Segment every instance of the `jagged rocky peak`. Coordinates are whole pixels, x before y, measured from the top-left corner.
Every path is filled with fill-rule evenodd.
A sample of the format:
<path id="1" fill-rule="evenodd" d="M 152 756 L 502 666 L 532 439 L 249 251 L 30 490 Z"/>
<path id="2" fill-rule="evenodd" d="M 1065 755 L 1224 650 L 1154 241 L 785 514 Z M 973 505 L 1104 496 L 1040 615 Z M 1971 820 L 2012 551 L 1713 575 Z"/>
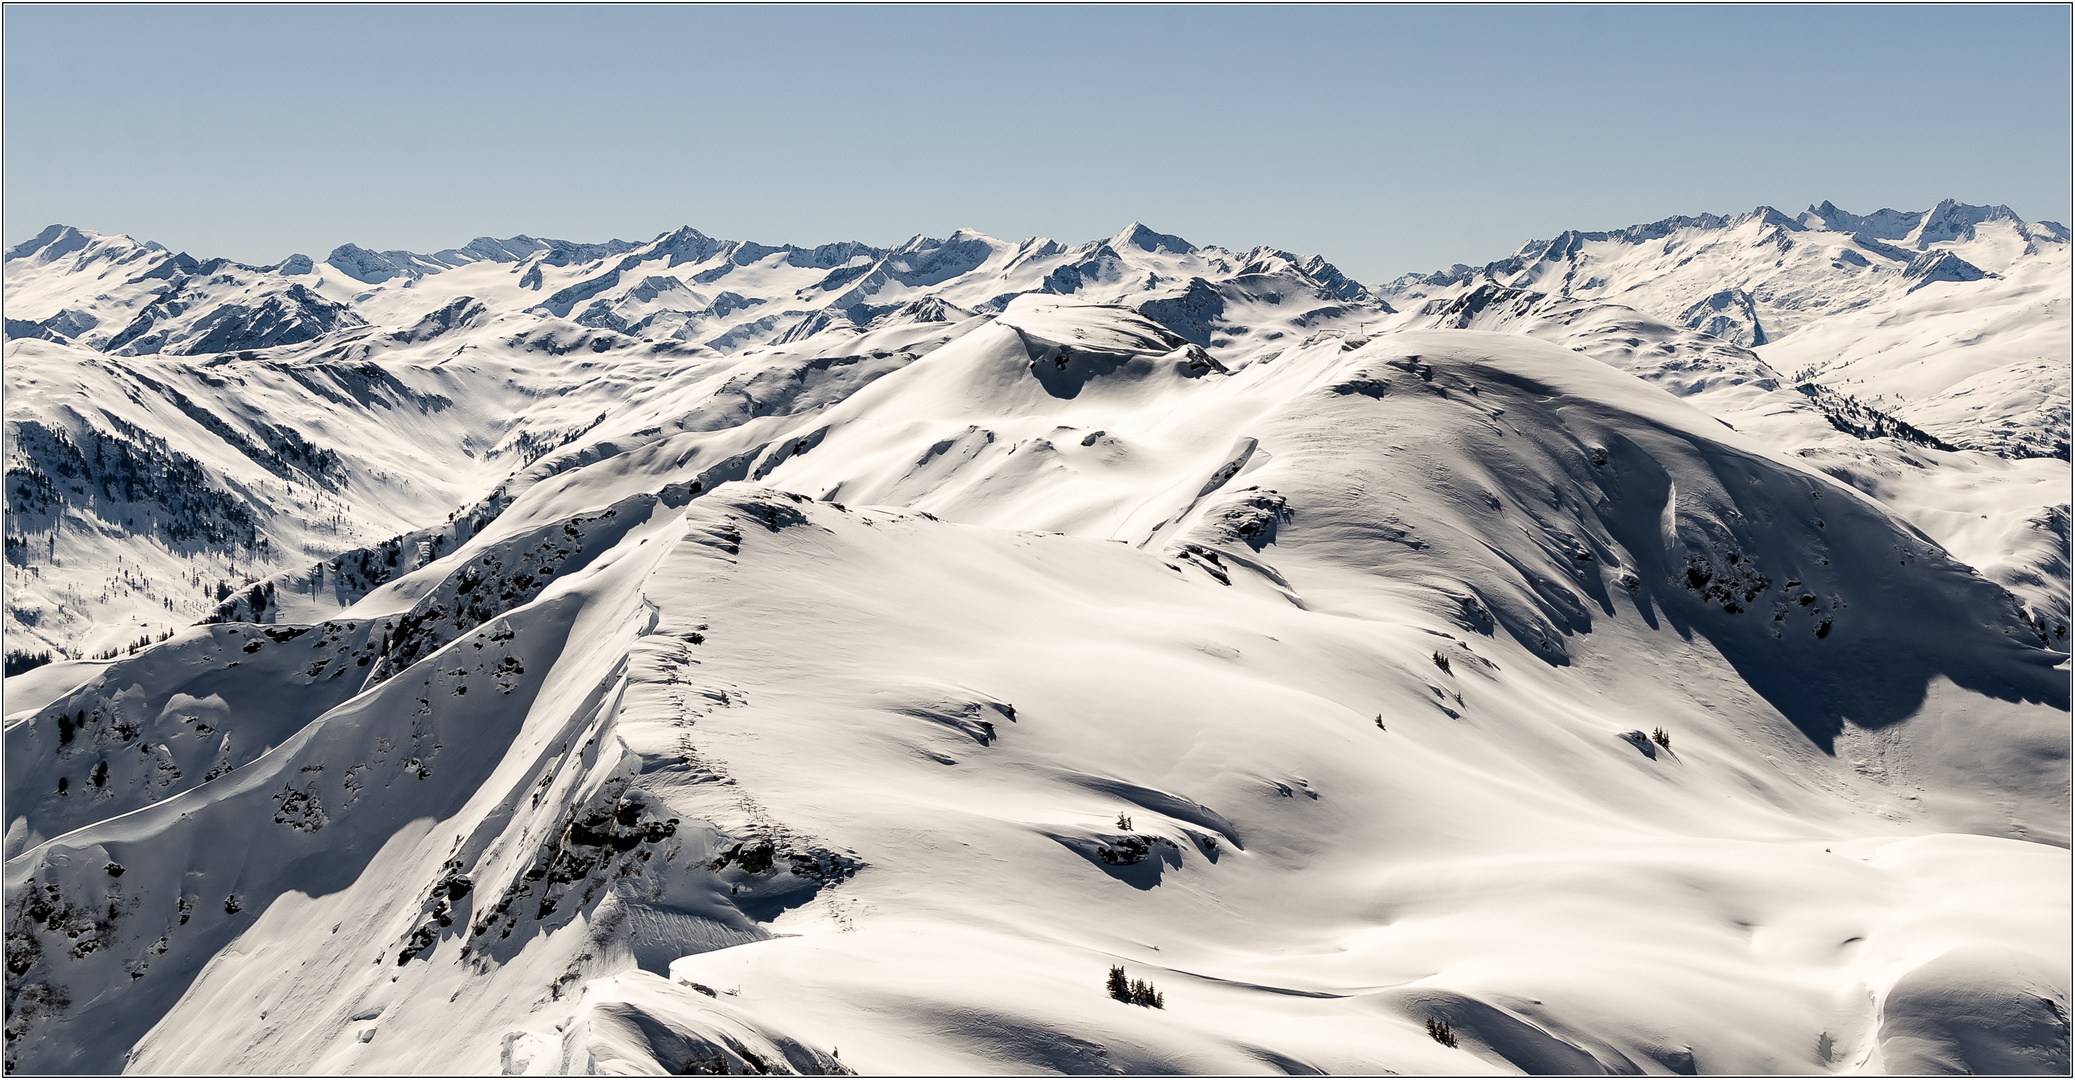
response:
<path id="1" fill-rule="evenodd" d="M 1321 255 L 1302 256 L 1277 248 L 1259 246 L 1237 257 L 1235 276 L 1289 274 L 1308 279 L 1325 293 L 1338 299 L 1352 301 L 1370 298 L 1368 288 L 1345 274 Z"/>
<path id="2" fill-rule="evenodd" d="M 1830 231 L 1860 234 L 1883 240 L 1898 240 L 1908 235 L 1921 222 L 1922 212 L 1908 212 L 1885 208 L 1863 216 L 1840 209 L 1828 200 L 1810 208 L 1798 218 L 1805 227 Z"/>
<path id="3" fill-rule="evenodd" d="M 2050 237 L 2065 237 L 2066 227 L 2051 221 L 2029 223 L 2006 205 L 1974 205 L 1947 198 L 1926 211 L 1901 211 L 1885 208 L 1863 216 L 1843 210 L 1828 200 L 1810 207 L 1795 219 L 1803 228 L 1852 233 L 1877 240 L 1900 241 L 1921 250 L 1938 243 L 1973 240 L 1976 226 L 1991 222 L 2007 222 L 2029 240 L 2036 233 Z"/>
<path id="4" fill-rule="evenodd" d="M 9 261 L 34 257 L 44 263 L 85 247 L 92 240 L 92 236 L 70 226 L 54 224 L 47 227 L 36 236 L 8 250 L 6 257 Z"/>
<path id="5" fill-rule="evenodd" d="M 1821 240 L 1820 259 L 1864 266 L 1870 253 L 1903 268 L 1925 250 L 1975 241 L 1979 225 L 2002 222 L 2028 242 L 2023 254 L 2038 254 L 2041 244 L 2064 243 L 2068 229 L 2054 222 L 2028 223 L 2006 206 L 1976 206 L 1947 198 L 1928 211 L 1881 210 L 1865 215 L 1851 213 L 1826 200 L 1791 218 L 1766 204 L 1739 215 L 1676 216 L 1612 231 L 1565 231 L 1552 239 L 1528 241 L 1512 256 L 1477 268 L 1461 264 L 1427 274 L 1407 274 L 1380 290 L 1383 296 L 1468 287 L 1474 280 L 1494 280 L 1511 285 L 1531 281 L 1540 289 L 1557 283 L 1542 280 L 1556 265 L 1573 267 L 1557 288 L 1566 295 L 1575 290 L 1609 297 L 1634 290 L 1644 278 L 1694 280 L 1695 289 L 1680 289 L 1682 309 L 1730 284 L 1774 304 L 1791 295 L 1794 304 L 1814 286 L 1799 284 L 1790 289 L 1758 290 L 1754 283 L 1773 269 L 1790 278 L 1805 276 L 1812 270 L 1773 261 L 1811 234 L 1845 234 L 1851 246 L 1836 254 L 1836 240 Z M 1691 248 L 1681 236 L 1709 236 L 1755 224 L 1759 229 L 1751 243 L 1780 249 L 1760 263 L 1740 267 L 1735 247 Z M 1630 259 L 1620 251 L 1669 242 L 1679 255 L 1665 265 Z M 1750 279 L 1715 284 L 1695 294 L 1700 278 L 1727 274 Z M 1983 273 L 1999 273 L 2000 267 L 1982 266 Z M 1949 276 L 1940 280 L 1975 280 Z"/>
<path id="6" fill-rule="evenodd" d="M 887 254 L 884 260 L 885 269 L 906 284 L 923 286 L 934 285 L 977 270 L 1006 247 L 1001 242 L 976 231 L 961 228 L 944 240 L 919 236 L 913 237 Z"/>

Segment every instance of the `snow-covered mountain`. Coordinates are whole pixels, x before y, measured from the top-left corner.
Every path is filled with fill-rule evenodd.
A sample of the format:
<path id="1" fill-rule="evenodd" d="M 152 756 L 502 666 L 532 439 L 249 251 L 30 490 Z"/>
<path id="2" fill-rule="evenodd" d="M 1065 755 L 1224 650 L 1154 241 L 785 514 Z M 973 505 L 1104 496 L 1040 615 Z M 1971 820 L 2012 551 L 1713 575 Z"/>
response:
<path id="1" fill-rule="evenodd" d="M 1757 351 L 1776 369 L 1854 396 L 1957 445 L 2013 456 L 2069 456 L 2069 231 L 2061 223 L 2024 221 L 2005 206 L 1971 206 L 1947 200 L 1928 211 L 1851 214 L 1826 201 L 1792 218 L 1766 206 L 1734 217 L 1678 217 L 1610 232 L 1566 232 L 1551 240 L 1530 242 L 1509 258 L 1477 269 L 1462 264 L 1428 275 L 1407 275 L 1378 290 L 1378 295 L 1401 308 L 1452 302 L 1494 286 L 1570 299 L 1616 303 Z"/>
<path id="2" fill-rule="evenodd" d="M 2067 263 L 2065 230 L 1965 208 L 1855 219 L 1825 204 L 1786 226 L 1712 217 L 1567 240 L 1569 266 L 1624 285 L 1560 286 L 1552 257 L 1365 288 L 1317 257 L 1199 247 L 1136 225 L 1087 245 L 962 233 L 887 249 L 766 247 L 679 230 L 644 244 L 487 239 L 431 255 L 352 248 L 254 269 L 57 226 L 8 254 L 9 649 L 118 654 L 42 665 L 7 680 L 8 1067 L 25 1071 L 270 1072 L 2061 1071 L 2068 1069 L 2067 460 L 1937 425 L 1950 383 L 1867 392 L 1877 352 L 1780 369 L 1778 349 L 1845 319 L 1934 331 Z M 1966 260 L 1983 273 L 1922 272 L 1901 287 L 1785 259 L 1766 277 L 1752 244 L 1831 245 L 1837 234 Z M 2005 328 L 1945 350 L 1995 349 L 2068 325 L 2065 271 L 2058 303 L 2015 301 Z M 1753 334 L 1663 307 L 1706 283 L 1750 294 Z M 1164 994 L 1160 1008 L 1110 997 L 1112 966 Z M 1988 258 L 2001 229 L 2037 249 Z M 1639 250 L 1691 243 L 1684 265 Z M 1922 347 L 1943 372 L 1977 363 Z"/>
<path id="3" fill-rule="evenodd" d="M 968 231 L 885 250 L 852 243 L 805 249 L 716 240 L 685 228 L 643 244 L 484 239 L 430 256 L 339 247 L 321 264 L 298 255 L 268 269 L 194 259 L 153 244 L 54 226 L 7 256 L 10 649 L 88 657 L 151 639 L 201 618 L 251 581 L 436 524 L 545 452 L 612 417 L 639 413 L 649 396 L 720 395 L 700 424 L 734 425 L 789 408 L 790 387 L 763 387 L 760 373 L 812 360 L 865 380 L 902 360 L 858 353 L 855 340 L 869 329 L 915 328 L 906 358 L 941 343 L 958 323 L 1035 290 L 1136 305 L 1197 344 L 1223 347 L 1227 331 L 1267 341 L 1380 313 L 1363 288 L 1323 261 L 1262 248 L 1242 254 L 1201 247 L 1133 225 L 1108 239 L 1070 247 L 1039 239 L 1012 246 Z"/>

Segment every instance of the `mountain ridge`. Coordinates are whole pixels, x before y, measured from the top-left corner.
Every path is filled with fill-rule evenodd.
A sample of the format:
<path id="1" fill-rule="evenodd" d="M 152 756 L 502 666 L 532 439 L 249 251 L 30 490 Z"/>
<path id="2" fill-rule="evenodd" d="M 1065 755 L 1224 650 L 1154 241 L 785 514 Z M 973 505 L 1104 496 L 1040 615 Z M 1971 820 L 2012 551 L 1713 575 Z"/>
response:
<path id="1" fill-rule="evenodd" d="M 1549 241 L 1530 241 L 1503 261 L 1403 276 L 1377 289 L 1384 300 L 1405 308 L 1461 295 L 1486 284 L 1631 307 L 1671 323 L 1782 357 L 1777 366 L 1862 398 L 1895 397 L 1890 409 L 1901 419 L 1955 445 L 2011 456 L 2067 457 L 2066 351 L 2057 305 L 2068 275 L 2069 229 L 2055 222 L 2025 222 L 2005 206 L 1971 206 L 1947 198 L 1928 211 L 1853 215 L 1826 201 L 1792 218 L 1766 206 L 1739 215 L 1680 217 L 1604 232 L 1568 231 Z M 1941 283 L 1979 283 L 1971 300 L 1989 330 L 1959 330 L 1969 349 L 1944 348 L 1937 330 L 1894 343 L 1895 327 L 1919 321 L 1935 310 L 1941 331 L 1956 313 Z M 1950 397 L 1987 392 L 2002 399 L 1987 413 L 1951 408 Z M 1898 344 L 1911 358 L 1897 363 Z"/>
<path id="2" fill-rule="evenodd" d="M 371 472 L 283 473 L 270 459 L 282 446 L 344 464 L 371 456 L 308 426 L 253 415 L 218 374 L 252 371 L 290 393 L 310 392 L 389 422 L 399 406 L 428 411 L 412 452 L 475 477 L 514 446 L 533 454 L 612 410 L 610 395 L 564 403 L 557 357 L 650 357 L 631 367 L 721 362 L 769 349 L 807 349 L 829 359 L 850 350 L 838 342 L 902 324 L 991 317 L 1028 292 L 1127 304 L 1234 367 L 1323 333 L 1353 337 L 1443 321 L 1497 327 L 1496 316 L 1442 313 L 1488 302 L 1457 284 L 1428 296 L 1400 281 L 1374 288 L 1352 281 L 1325 260 L 1260 246 L 1244 253 L 1196 246 L 1133 222 L 1107 238 L 1070 246 L 1037 237 L 1011 245 L 969 230 L 877 248 L 850 242 L 804 247 L 717 240 L 687 225 L 642 243 L 483 238 L 429 255 L 339 247 L 347 265 L 292 259 L 268 268 L 194 258 L 159 245 L 54 226 L 8 252 L 10 363 L 66 363 L 64 348 L 91 348 L 99 366 L 156 356 L 215 356 L 193 375 L 110 372 L 106 391 L 147 408 L 118 419 L 88 396 L 14 412 L 9 432 L 60 431 L 78 445 L 127 445 L 159 475 L 200 475 L 269 542 L 260 564 L 322 560 L 357 545 L 321 539 L 370 516 L 395 536 L 432 525 L 426 506 L 397 515 L 357 508 L 387 495 Z M 1608 329 L 1635 321 L 1619 314 L 1640 304 L 1667 327 L 1646 332 L 1691 355 L 1679 372 L 1602 333 L 1587 342 L 1565 327 L 1581 314 L 1517 323 L 1585 350 L 1714 400 L 1725 386 L 1817 386 L 1816 395 L 1764 397 L 1768 426 L 1805 445 L 1823 441 L 1808 424 L 1781 426 L 1784 418 L 1828 410 L 1830 428 L 1855 436 L 1897 433 L 1926 447 L 1965 446 L 2013 457 L 2055 456 L 2065 437 L 2065 406 L 2053 407 L 2051 364 L 2010 376 L 1990 369 L 1946 390 L 1953 357 L 1936 356 L 1897 401 L 1888 374 L 1860 383 L 1868 364 L 1801 348 L 1865 330 L 1759 345 L 1779 363 L 1728 354 L 1745 328 L 1763 335 L 1771 300 L 1710 280 L 1706 298 L 1673 311 L 1630 288 L 1610 301 L 1564 292 L 1572 277 L 1501 286 L 1603 307 Z M 1948 219 L 1991 231 L 2014 227 L 2007 213 L 1946 203 L 1921 214 L 1852 216 L 1825 202 L 1802 217 L 1852 226 L 1851 245 L 1917 236 L 1930 249 L 1887 256 L 1901 315 L 1881 315 L 1889 328 L 1915 323 L 1922 350 L 1956 317 L 1954 289 L 1991 290 L 2006 323 L 2031 329 L 1987 331 L 2026 349 L 2067 319 L 2066 307 L 2037 309 L 2038 272 L 2021 288 L 1965 262 L 1932 226 Z M 11 505 L 80 503 L 70 512 L 126 531 L 179 512 L 93 510 L 89 493 L 60 485 L 62 471 L 86 468 L 32 449 L 57 443 L 15 439 Z M 9 614 L 15 635 L 77 656 L 168 629 L 164 612 L 208 613 L 161 584 L 136 630 L 103 629 L 87 648 L 72 643 L 82 624 L 51 622 L 44 632 Z M 1571 258 L 1585 257 L 1590 237 L 1759 226 L 1781 236 L 1807 223 L 1762 211 L 1672 219 L 1620 233 L 1565 233 Z M 177 553 L 134 551 L 149 578 L 185 577 L 194 591 L 247 587 L 243 555 L 205 572 Z M 244 494 L 273 482 L 308 488 L 287 505 L 345 504 L 314 527 L 273 527 L 281 510 Z M 199 426 L 194 440 L 158 452 L 124 434 L 123 424 L 166 431 L 156 412 Z M 2028 563 L 2008 577 L 2049 624 L 2065 622 L 2064 603 L 2026 583 L 2038 575 Z M 479 387 L 494 366 L 462 361 L 516 351 L 536 359 Z M 2009 530 L 2037 520 L 2051 502 L 1996 511 Z M 91 610 L 126 600 L 82 597 L 83 579 L 55 609 Z M 485 394 L 503 413 L 435 406 Z M 472 492 L 433 495 L 450 509 L 497 482 L 486 473 Z M 51 556 L 70 535 L 52 518 L 41 544 Z M 9 538 L 24 570 L 34 545 L 26 534 Z M 1702 336 L 1681 347 L 1663 336 L 1682 324 Z M 2037 256 L 2003 253 L 2027 266 L 2066 251 L 2065 244 Z M 1994 411 L 1971 409 L 1985 390 L 2002 397 Z M 121 491 L 147 493 L 166 484 L 138 479 Z M 30 353 L 25 338 L 42 338 L 59 351 Z M 2007 354 L 1978 343 L 1954 356 Z M 46 393 L 15 383 L 25 403 Z"/>

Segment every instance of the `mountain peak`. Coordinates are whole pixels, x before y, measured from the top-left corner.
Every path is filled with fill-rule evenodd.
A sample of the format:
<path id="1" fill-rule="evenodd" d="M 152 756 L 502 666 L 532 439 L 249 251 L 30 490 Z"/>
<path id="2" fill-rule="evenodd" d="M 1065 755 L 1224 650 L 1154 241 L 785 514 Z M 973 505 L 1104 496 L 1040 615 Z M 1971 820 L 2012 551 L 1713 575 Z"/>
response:
<path id="1" fill-rule="evenodd" d="M 651 244 L 648 256 L 632 256 L 639 259 L 667 254 L 669 266 L 702 262 L 719 253 L 725 245 L 695 228 L 686 225 L 659 237 Z"/>
<path id="2" fill-rule="evenodd" d="M 1776 226 L 1795 231 L 1801 231 L 1803 227 L 1800 222 L 1785 215 L 1772 206 L 1760 204 L 1745 216 L 1744 220 L 1755 220 L 1763 225 Z"/>
<path id="3" fill-rule="evenodd" d="M 150 241 L 140 241 L 123 234 L 103 234 L 62 224 L 52 224 L 34 237 L 8 250 L 4 261 L 14 261 L 33 258 L 38 264 L 46 264 L 99 243 L 122 249 L 142 249 L 148 251 L 165 251 L 164 246 Z"/>
<path id="4" fill-rule="evenodd" d="M 34 237 L 8 250 L 5 257 L 9 261 L 25 258 L 37 253 L 45 253 L 45 261 L 86 245 L 88 238 L 73 227 L 60 224 L 52 224 Z M 52 254 L 46 249 L 63 248 Z"/>
<path id="5" fill-rule="evenodd" d="M 1177 236 L 1157 232 L 1134 220 L 1111 237 L 1108 242 L 1111 247 L 1118 250 L 1130 248 L 1152 253 L 1189 254 L 1195 250 L 1194 245 Z"/>
<path id="6" fill-rule="evenodd" d="M 1932 209 L 1924 214 L 1915 233 L 1907 239 L 1921 249 L 1932 243 L 1974 239 L 1975 226 L 1992 221 L 2019 221 L 2018 216 L 2005 205 L 1986 206 L 1966 204 L 1949 198 L 1942 200 Z"/>
<path id="7" fill-rule="evenodd" d="M 366 284 L 378 284 L 399 276 L 417 276 L 409 265 L 391 257 L 402 253 L 378 253 L 351 243 L 337 246 L 324 260 L 344 274 Z"/>
<path id="8" fill-rule="evenodd" d="M 1821 204 L 1811 207 L 1797 218 L 1802 227 L 1834 232 L 1856 233 L 1878 240 L 1900 240 L 1916 228 L 1924 215 L 1920 212 L 1910 212 L 1884 208 L 1863 216 L 1844 210 L 1826 198 Z"/>

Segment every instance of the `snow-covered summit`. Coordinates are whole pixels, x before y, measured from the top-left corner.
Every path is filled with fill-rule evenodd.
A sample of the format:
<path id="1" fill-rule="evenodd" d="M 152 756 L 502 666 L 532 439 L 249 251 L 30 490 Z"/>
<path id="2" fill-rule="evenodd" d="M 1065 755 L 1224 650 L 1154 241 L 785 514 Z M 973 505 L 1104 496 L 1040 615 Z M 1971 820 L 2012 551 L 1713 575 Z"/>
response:
<path id="1" fill-rule="evenodd" d="M 1193 245 L 1177 236 L 1159 233 L 1138 222 L 1134 221 L 1109 238 L 1108 245 L 1114 249 L 1121 250 L 1126 248 L 1153 253 L 1183 255 L 1192 253 L 1195 249 Z"/>

